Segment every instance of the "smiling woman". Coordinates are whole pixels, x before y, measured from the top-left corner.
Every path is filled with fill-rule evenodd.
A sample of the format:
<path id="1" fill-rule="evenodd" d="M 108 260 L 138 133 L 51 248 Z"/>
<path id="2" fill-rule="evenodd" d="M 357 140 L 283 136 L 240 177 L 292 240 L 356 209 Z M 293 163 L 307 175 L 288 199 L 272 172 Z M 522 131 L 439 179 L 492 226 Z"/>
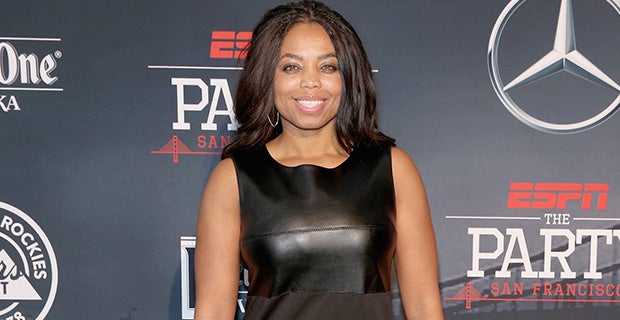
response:
<path id="1" fill-rule="evenodd" d="M 435 239 L 423 185 L 414 164 L 407 154 L 394 146 L 394 140 L 379 131 L 376 121 L 376 97 L 370 64 L 359 38 L 349 23 L 339 14 L 319 2 L 303 1 L 277 7 L 267 12 L 254 31 L 237 91 L 235 107 L 239 128 L 237 137 L 224 151 L 222 160 L 213 171 L 205 189 L 197 224 L 196 265 L 196 320 L 234 318 L 238 267 L 241 262 L 251 273 L 245 319 L 394 319 L 390 289 L 392 265 L 395 261 L 403 306 L 408 319 L 443 319 L 439 295 Z"/>
<path id="2" fill-rule="evenodd" d="M 280 115 L 283 132 L 267 144 L 271 153 L 283 162 L 293 162 L 288 165 L 295 165 L 295 159 L 288 159 L 296 156 L 297 151 L 281 144 L 290 141 L 296 141 L 298 137 L 304 137 L 312 140 L 316 143 L 322 142 L 330 144 L 333 149 L 332 160 L 338 163 L 349 155 L 338 144 L 336 137 L 335 121 L 341 100 L 342 90 L 342 78 L 339 72 L 338 61 L 334 48 L 326 31 L 318 23 L 301 23 L 292 27 L 283 40 L 280 57 L 275 71 L 273 87 L 275 108 Z M 303 162 L 303 158 L 296 161 Z M 322 154 L 318 159 L 324 158 Z M 325 165 L 330 166 L 330 162 Z"/>
<path id="3" fill-rule="evenodd" d="M 274 75 L 274 86 L 275 106 L 281 117 L 284 133 L 301 135 L 316 134 L 315 132 L 304 132 L 304 130 L 314 131 L 324 129 L 332 132 L 328 134 L 335 136 L 335 128 L 334 124 L 342 92 L 342 81 L 338 67 L 338 62 L 334 48 L 327 33 L 318 23 L 302 23 L 294 26 L 285 37 L 281 49 L 281 55 Z"/>

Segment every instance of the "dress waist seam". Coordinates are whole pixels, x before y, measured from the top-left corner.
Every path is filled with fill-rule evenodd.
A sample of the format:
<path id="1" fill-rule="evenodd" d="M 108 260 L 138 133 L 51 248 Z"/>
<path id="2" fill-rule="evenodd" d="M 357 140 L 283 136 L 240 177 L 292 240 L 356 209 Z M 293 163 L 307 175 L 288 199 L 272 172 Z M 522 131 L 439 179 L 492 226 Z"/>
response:
<path id="1" fill-rule="evenodd" d="M 241 243 L 267 237 L 274 236 L 289 234 L 306 233 L 319 232 L 323 232 L 347 230 L 384 230 L 388 231 L 393 235 L 395 235 L 395 231 L 392 227 L 385 225 L 350 225 L 348 226 L 338 226 L 320 227 L 304 228 L 288 230 L 277 232 L 273 232 L 254 235 L 245 237 L 240 241 Z"/>

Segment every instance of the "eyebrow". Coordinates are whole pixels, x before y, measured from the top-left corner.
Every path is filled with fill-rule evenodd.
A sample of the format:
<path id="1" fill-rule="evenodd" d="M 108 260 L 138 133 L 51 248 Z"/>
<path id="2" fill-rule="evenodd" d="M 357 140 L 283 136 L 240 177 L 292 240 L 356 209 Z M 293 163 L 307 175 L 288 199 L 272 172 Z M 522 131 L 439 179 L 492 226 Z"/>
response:
<path id="1" fill-rule="evenodd" d="M 303 57 L 300 56 L 292 53 L 286 53 L 281 56 L 280 59 L 281 60 L 285 58 L 289 58 L 299 60 L 303 60 Z M 323 60 L 325 59 L 334 57 L 337 58 L 336 54 L 334 53 L 328 53 L 318 56 L 319 60 Z"/>

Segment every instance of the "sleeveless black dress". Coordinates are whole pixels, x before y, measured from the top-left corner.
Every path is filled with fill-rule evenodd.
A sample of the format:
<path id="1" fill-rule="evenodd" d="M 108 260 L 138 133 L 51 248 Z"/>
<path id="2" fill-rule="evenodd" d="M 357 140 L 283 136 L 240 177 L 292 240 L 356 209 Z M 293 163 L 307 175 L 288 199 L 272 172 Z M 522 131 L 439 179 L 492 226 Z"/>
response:
<path id="1" fill-rule="evenodd" d="M 292 167 L 283 166 L 272 158 L 265 147 L 236 153 L 232 156 L 238 180 L 241 212 L 241 260 L 251 273 L 244 319 L 293 319 L 297 320 L 336 319 L 376 320 L 393 319 L 390 288 L 391 282 L 390 276 L 396 241 L 394 193 L 391 165 L 390 147 L 380 148 L 357 147 L 342 164 L 332 169 L 311 165 Z"/>

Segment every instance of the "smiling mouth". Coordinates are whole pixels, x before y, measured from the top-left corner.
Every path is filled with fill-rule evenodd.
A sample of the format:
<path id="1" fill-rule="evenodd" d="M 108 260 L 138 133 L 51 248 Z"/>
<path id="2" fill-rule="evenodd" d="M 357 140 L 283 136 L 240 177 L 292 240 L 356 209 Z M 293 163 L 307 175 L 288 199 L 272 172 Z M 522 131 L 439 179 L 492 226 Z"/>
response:
<path id="1" fill-rule="evenodd" d="M 295 101 L 302 106 L 309 109 L 313 109 L 317 107 L 322 104 L 325 100 L 302 100 L 296 99 Z"/>

